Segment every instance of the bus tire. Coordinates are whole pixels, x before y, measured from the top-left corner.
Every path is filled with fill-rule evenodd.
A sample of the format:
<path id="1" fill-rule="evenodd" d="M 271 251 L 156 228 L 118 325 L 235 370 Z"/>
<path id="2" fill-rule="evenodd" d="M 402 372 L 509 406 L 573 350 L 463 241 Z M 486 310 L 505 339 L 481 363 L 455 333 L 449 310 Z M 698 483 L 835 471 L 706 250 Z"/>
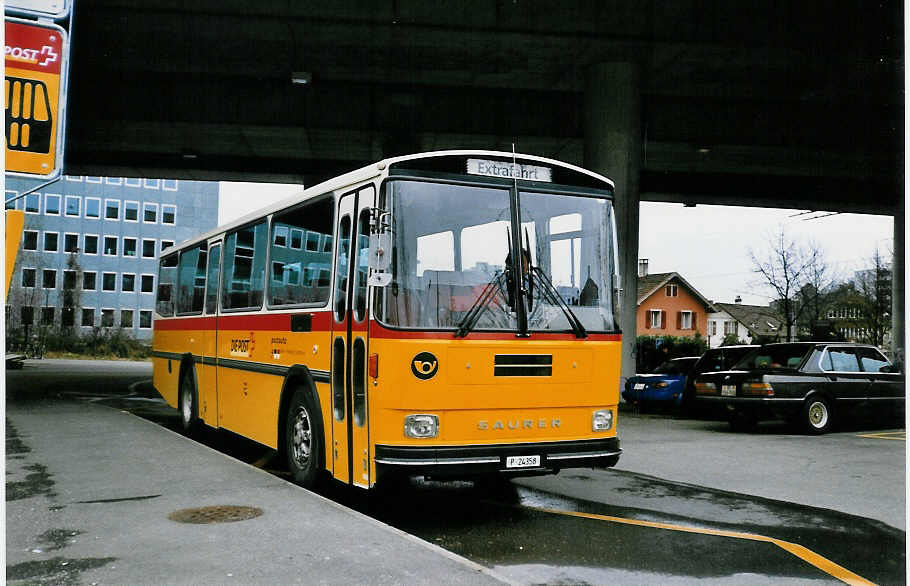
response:
<path id="1" fill-rule="evenodd" d="M 180 379 L 178 404 L 181 422 L 181 428 L 183 432 L 190 435 L 197 431 L 199 426 L 198 409 L 198 394 L 195 383 L 192 368 L 191 366 L 184 369 Z"/>
<path id="2" fill-rule="evenodd" d="M 322 432 L 317 410 L 311 394 L 302 387 L 297 387 L 289 402 L 285 419 L 284 452 L 289 472 L 294 482 L 304 488 L 311 489 L 315 487 L 321 470 L 320 457 L 324 449 Z"/>

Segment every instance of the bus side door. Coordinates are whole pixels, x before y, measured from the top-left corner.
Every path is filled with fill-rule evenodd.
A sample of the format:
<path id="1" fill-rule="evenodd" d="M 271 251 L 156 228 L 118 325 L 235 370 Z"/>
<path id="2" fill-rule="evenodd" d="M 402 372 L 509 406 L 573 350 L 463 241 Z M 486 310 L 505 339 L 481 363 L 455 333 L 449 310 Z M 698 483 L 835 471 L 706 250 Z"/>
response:
<path id="1" fill-rule="evenodd" d="M 369 431 L 367 405 L 368 307 L 367 287 L 370 208 L 375 205 L 375 187 L 369 185 L 340 197 L 339 201 L 336 258 L 335 298 L 333 306 L 332 361 L 332 391 L 334 475 L 338 480 L 366 487 L 370 486 L 369 445 Z"/>
<path id="2" fill-rule="evenodd" d="M 209 242 L 208 264 L 206 274 L 205 313 L 205 324 L 202 334 L 201 361 L 199 383 L 199 415 L 209 426 L 218 427 L 220 423 L 218 419 L 217 368 L 217 330 L 218 322 L 217 309 L 218 293 L 220 289 L 221 240 Z"/>

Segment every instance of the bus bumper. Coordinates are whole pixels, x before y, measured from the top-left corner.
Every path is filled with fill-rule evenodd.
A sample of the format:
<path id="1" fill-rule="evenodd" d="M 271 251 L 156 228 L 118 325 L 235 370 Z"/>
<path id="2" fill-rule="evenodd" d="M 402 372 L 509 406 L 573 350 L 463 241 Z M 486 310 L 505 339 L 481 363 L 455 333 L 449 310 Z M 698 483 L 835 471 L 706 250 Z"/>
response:
<path id="1" fill-rule="evenodd" d="M 604 439 L 563 442 L 503 444 L 460 446 L 401 446 L 375 445 L 377 477 L 381 478 L 389 473 L 442 478 L 463 478 L 487 475 L 496 473 L 509 476 L 528 476 L 552 474 L 566 468 L 610 468 L 618 462 L 621 452 L 619 438 L 613 437 Z M 508 467 L 507 462 L 510 456 L 539 456 L 539 465 L 531 467 Z"/>

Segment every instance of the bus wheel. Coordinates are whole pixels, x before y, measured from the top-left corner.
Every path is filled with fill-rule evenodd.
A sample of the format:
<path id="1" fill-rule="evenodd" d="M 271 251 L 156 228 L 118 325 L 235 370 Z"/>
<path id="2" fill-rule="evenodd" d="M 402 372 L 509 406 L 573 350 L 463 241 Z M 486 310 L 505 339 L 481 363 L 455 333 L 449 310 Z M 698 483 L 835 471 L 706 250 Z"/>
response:
<path id="1" fill-rule="evenodd" d="M 184 432 L 189 434 L 195 432 L 198 425 L 198 404 L 196 396 L 196 391 L 191 371 L 192 370 L 186 369 L 181 378 L 179 388 L 179 407 L 181 419 L 181 427 Z"/>
<path id="2" fill-rule="evenodd" d="M 319 475 L 319 455 L 323 449 L 321 432 L 315 418 L 316 410 L 310 394 L 302 389 L 297 389 L 294 394 L 289 404 L 286 420 L 285 439 L 285 451 L 288 467 L 294 482 L 308 489 L 314 487 Z"/>

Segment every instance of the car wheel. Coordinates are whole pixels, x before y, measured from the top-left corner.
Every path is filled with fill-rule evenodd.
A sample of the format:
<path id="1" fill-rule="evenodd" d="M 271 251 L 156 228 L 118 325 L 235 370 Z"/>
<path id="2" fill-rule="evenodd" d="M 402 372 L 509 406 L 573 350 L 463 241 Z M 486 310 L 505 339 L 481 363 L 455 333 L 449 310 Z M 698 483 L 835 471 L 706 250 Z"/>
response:
<path id="1" fill-rule="evenodd" d="M 289 404 L 285 421 L 285 456 L 290 473 L 294 482 L 309 489 L 314 487 L 318 479 L 320 471 L 320 456 L 323 450 L 323 441 L 321 427 L 316 419 L 317 413 L 311 394 L 300 387 L 295 392 Z"/>
<path id="2" fill-rule="evenodd" d="M 829 401 L 823 397 L 818 396 L 809 398 L 804 404 L 802 414 L 802 421 L 807 432 L 814 435 L 823 434 L 831 430 L 834 423 L 834 413 Z"/>
<path id="3" fill-rule="evenodd" d="M 190 434 L 196 431 L 198 427 L 198 405 L 197 394 L 191 370 L 187 368 L 181 377 L 179 388 L 179 406 L 181 421 L 181 428 L 185 433 Z"/>

